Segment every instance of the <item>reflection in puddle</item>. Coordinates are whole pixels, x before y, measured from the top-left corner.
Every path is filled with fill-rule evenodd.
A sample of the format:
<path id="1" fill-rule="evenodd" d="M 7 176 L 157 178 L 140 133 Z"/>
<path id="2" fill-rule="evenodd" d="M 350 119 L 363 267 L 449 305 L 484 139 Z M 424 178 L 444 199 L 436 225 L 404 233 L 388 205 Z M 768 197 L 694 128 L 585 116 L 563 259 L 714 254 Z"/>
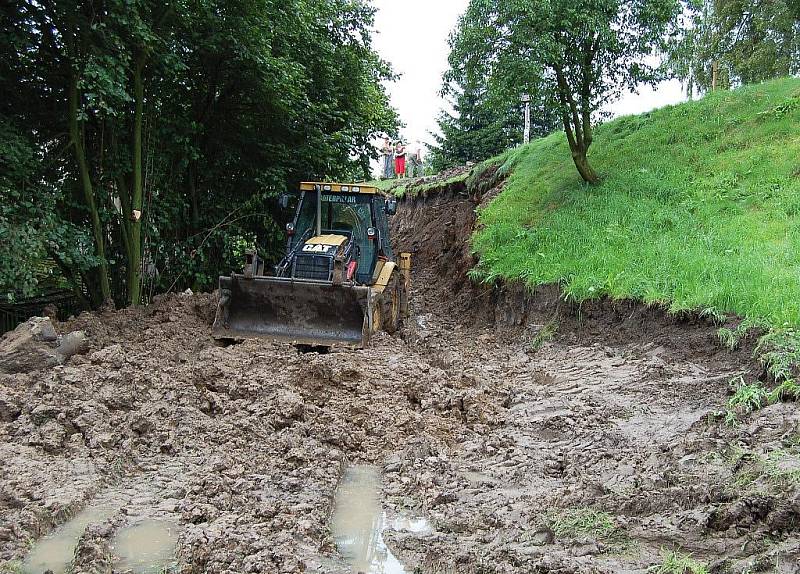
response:
<path id="1" fill-rule="evenodd" d="M 386 529 L 402 530 L 420 533 L 430 533 L 430 527 L 425 519 L 415 519 L 400 516 L 390 517 L 382 510 L 380 500 L 380 474 L 375 467 L 363 465 L 347 467 L 335 497 L 335 508 L 331 524 L 332 529 L 339 551 L 350 563 L 354 572 L 369 574 L 406 574 L 406 570 L 384 543 L 382 532 Z"/>
<path id="2" fill-rule="evenodd" d="M 102 507 L 89 507 L 78 514 L 71 520 L 59 527 L 51 534 L 37 541 L 35 545 L 23 564 L 23 572 L 27 574 L 38 574 L 50 570 L 55 574 L 63 574 L 71 561 L 79 538 L 89 524 L 102 522 L 111 516 L 112 510 Z"/>
<path id="3" fill-rule="evenodd" d="M 177 538 L 175 525 L 167 522 L 153 520 L 149 520 L 125 528 L 119 531 L 114 540 L 113 547 L 114 554 L 120 559 L 115 563 L 115 570 L 131 571 L 137 574 L 147 574 L 161 572 L 165 567 L 174 561 Z"/>

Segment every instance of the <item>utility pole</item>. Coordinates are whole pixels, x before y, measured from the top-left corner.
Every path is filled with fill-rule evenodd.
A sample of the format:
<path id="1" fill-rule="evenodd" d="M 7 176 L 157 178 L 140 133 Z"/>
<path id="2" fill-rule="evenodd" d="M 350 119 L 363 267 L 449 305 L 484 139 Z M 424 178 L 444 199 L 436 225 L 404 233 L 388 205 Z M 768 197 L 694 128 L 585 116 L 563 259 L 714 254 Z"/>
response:
<path id="1" fill-rule="evenodd" d="M 524 144 L 529 143 L 530 139 L 530 101 L 531 99 L 529 94 L 524 94 L 520 97 L 525 106 L 524 111 L 524 136 L 523 140 Z"/>

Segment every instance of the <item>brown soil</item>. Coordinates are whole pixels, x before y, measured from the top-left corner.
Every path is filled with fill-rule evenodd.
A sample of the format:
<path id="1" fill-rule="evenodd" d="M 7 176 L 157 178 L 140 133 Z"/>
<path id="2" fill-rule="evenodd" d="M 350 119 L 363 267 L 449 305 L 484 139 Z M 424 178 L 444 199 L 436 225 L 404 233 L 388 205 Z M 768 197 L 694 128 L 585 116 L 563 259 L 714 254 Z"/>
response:
<path id="1" fill-rule="evenodd" d="M 106 556 L 109 535 L 136 517 L 163 518 L 180 524 L 180 571 L 184 573 L 299 572 L 346 573 L 347 565 L 337 554 L 328 527 L 332 498 L 344 465 L 358 460 L 383 467 L 385 504 L 397 510 L 410 509 L 431 519 L 433 534 L 385 533 L 394 551 L 409 567 L 425 573 L 596 572 L 646 572 L 666 550 L 681 550 L 710 565 L 710 572 L 797 572 L 800 553 L 800 438 L 796 406 L 779 403 L 750 415 L 731 427 L 717 414 L 727 403 L 729 379 L 755 369 L 746 350 L 730 355 L 717 344 L 713 326 L 695 317 L 677 317 L 629 302 L 597 301 L 579 308 L 566 304 L 553 287 L 530 293 L 517 286 L 474 286 L 466 277 L 473 260 L 469 245 L 476 205 L 487 199 L 459 184 L 403 201 L 392 225 L 397 245 L 415 252 L 412 317 L 396 336 L 379 335 L 368 350 L 304 354 L 287 345 L 251 341 L 228 347 L 217 346 L 209 335 L 214 299 L 209 295 L 170 295 L 143 309 L 82 316 L 59 327 L 61 331 L 85 330 L 93 349 L 58 366 L 30 373 L 0 376 L 0 564 L 22 558 L 29 543 L 89 504 L 111 504 L 116 512 L 104 526 L 87 528 L 74 565 L 82 570 L 93 555 Z"/>

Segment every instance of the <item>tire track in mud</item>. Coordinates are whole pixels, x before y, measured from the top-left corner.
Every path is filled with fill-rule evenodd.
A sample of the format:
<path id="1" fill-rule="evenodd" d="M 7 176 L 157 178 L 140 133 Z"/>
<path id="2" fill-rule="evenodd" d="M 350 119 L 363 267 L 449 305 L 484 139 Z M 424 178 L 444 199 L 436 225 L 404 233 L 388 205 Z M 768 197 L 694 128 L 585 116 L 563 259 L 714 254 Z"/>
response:
<path id="1" fill-rule="evenodd" d="M 505 393 L 503 422 L 491 428 L 476 428 L 477 434 L 456 452 L 405 465 L 388 489 L 390 500 L 412 498 L 418 508 L 427 509 L 439 536 L 423 540 L 397 533 L 389 540 L 423 566 L 423 572 L 644 572 L 659 559 L 662 548 L 681 548 L 715 565 L 714 571 L 738 571 L 758 563 L 795 560 L 797 544 L 795 529 L 765 544 L 758 523 L 749 525 L 751 532 L 735 530 L 720 536 L 708 528 L 709 517 L 737 496 L 724 490 L 732 486 L 730 467 L 718 461 L 735 441 L 719 435 L 736 435 L 715 421 L 715 413 L 726 400 L 728 379 L 741 372 L 742 364 L 703 364 L 678 358 L 676 352 L 642 342 L 610 347 L 599 341 L 591 345 L 549 344 L 539 352 L 528 354 L 522 341 L 491 345 L 492 337 L 486 335 L 478 350 L 460 340 L 456 345 L 464 358 L 471 357 L 486 375 L 485 384 L 496 395 Z M 579 524 L 599 515 L 601 524 Z M 789 513 L 797 512 L 796 502 L 788 502 Z M 397 487 L 397 482 L 416 485 L 413 489 Z M 792 428 L 783 421 L 782 430 Z"/>

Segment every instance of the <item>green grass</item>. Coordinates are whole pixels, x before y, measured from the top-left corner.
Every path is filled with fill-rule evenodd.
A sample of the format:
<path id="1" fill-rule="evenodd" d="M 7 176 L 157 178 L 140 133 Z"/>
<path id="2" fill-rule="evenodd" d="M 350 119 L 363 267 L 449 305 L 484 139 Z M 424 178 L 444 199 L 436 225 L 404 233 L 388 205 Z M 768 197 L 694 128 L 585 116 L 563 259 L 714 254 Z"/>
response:
<path id="1" fill-rule="evenodd" d="M 743 445 L 733 444 L 718 456 L 732 469 L 728 485 L 731 497 L 740 497 L 747 493 L 783 495 L 794 492 L 800 482 L 800 447 L 795 436 L 785 444 L 764 450 L 752 450 Z"/>
<path id="2" fill-rule="evenodd" d="M 692 558 L 690 555 L 681 553 L 676 551 L 662 551 L 662 563 L 649 569 L 650 574 L 708 574 L 708 570 L 706 566 Z"/>
<path id="3" fill-rule="evenodd" d="M 800 326 L 800 79 L 784 79 L 731 91 L 717 91 L 700 100 L 619 119 L 598 127 L 589 158 L 603 181 L 594 187 L 581 183 L 562 132 L 510 151 L 492 161 L 501 162 L 500 172 L 509 174 L 506 188 L 481 214 L 473 245 L 482 260 L 476 273 L 482 280 L 521 280 L 530 286 L 559 283 L 566 297 L 576 301 L 605 296 L 662 304 L 674 312 L 712 310 L 715 319 L 731 313 L 784 332 Z M 791 370 L 786 363 L 800 357 L 772 357 L 776 373 L 785 375 Z M 733 333 L 729 345 L 744 334 Z"/>
<path id="4" fill-rule="evenodd" d="M 570 537 L 591 536 L 601 540 L 608 540 L 618 535 L 618 529 L 610 514 L 589 508 L 572 508 L 551 514 L 548 521 L 550 527 L 557 537 Z"/>
<path id="5" fill-rule="evenodd" d="M 760 409 L 768 404 L 770 396 L 768 392 L 759 382 L 747 383 L 742 376 L 730 381 L 731 389 L 734 393 L 728 402 L 725 419 L 727 424 L 734 425 L 738 422 L 738 415 L 743 414 L 748 414 Z"/>
<path id="6" fill-rule="evenodd" d="M 531 352 L 539 351 L 545 344 L 553 339 L 558 329 L 558 322 L 556 319 L 552 319 L 542 326 L 530 340 L 528 344 L 528 350 Z"/>
<path id="7" fill-rule="evenodd" d="M 800 360 L 800 335 L 793 328 L 779 328 L 761 337 L 755 351 L 760 361 L 772 378 L 779 381 L 791 379 Z"/>
<path id="8" fill-rule="evenodd" d="M 769 390 L 762 385 L 760 381 L 747 382 L 740 376 L 729 382 L 733 394 L 729 400 L 724 415 L 726 424 L 733 426 L 738 424 L 740 416 L 749 414 L 769 405 L 784 401 L 797 401 L 800 397 L 800 385 L 792 378 L 784 378 L 773 388 Z M 760 359 L 764 362 L 764 355 Z"/>
<path id="9" fill-rule="evenodd" d="M 437 178 L 426 182 L 421 178 L 411 178 L 365 181 L 365 185 L 375 186 L 382 191 L 392 194 L 399 198 L 403 197 L 407 194 L 413 196 L 422 195 L 430 191 L 442 189 L 457 183 L 463 182 L 466 188 L 473 190 L 477 188 L 481 176 L 487 168 L 500 162 L 500 158 L 491 158 L 447 179 Z"/>

